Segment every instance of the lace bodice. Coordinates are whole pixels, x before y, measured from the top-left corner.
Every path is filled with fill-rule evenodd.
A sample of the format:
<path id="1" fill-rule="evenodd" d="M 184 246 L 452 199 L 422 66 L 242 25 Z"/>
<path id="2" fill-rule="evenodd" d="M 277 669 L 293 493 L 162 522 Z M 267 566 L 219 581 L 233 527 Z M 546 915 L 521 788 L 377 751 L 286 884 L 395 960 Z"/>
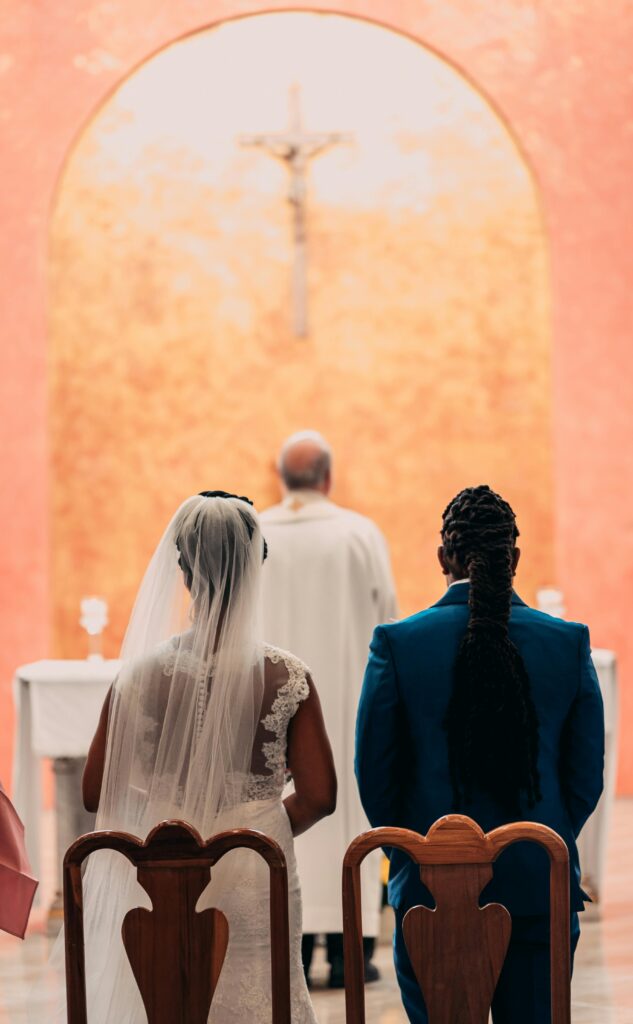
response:
<path id="1" fill-rule="evenodd" d="M 259 830 L 276 841 L 284 852 L 288 873 L 289 934 L 292 1024 L 315 1024 L 301 961 L 301 900 L 290 819 L 280 799 L 288 776 L 287 751 L 292 719 L 310 692 L 309 671 L 299 659 L 285 651 L 265 645 L 261 651 L 263 674 L 254 673 L 260 708 L 255 736 L 247 730 L 252 749 L 239 759 L 239 773 L 223 775 L 219 756 L 220 794 L 235 798 L 205 820 L 204 780 L 214 778 L 212 771 L 205 775 L 196 764 L 196 782 L 188 787 L 187 774 L 201 742 L 205 751 L 210 750 L 206 701 L 219 674 L 215 659 L 197 660 L 179 636 L 156 647 L 145 661 L 120 673 L 115 716 L 133 727 L 128 732 L 134 743 L 117 746 L 117 770 L 122 760 L 128 784 L 121 788 L 121 810 L 102 822 L 102 827 L 120 829 L 143 837 L 160 819 L 185 818 L 205 837 L 237 827 Z M 217 863 L 197 909 L 217 908 L 228 920 L 231 939 L 207 1024 L 245 1024 L 271 1020 L 269 870 L 264 860 L 247 851 L 236 851 Z M 90 863 L 86 918 L 93 947 L 103 949 L 109 973 L 100 966 L 91 977 L 91 997 L 96 1008 L 107 1004 L 108 1019 L 137 1024 L 146 1019 L 120 940 L 120 922 L 129 908 L 130 868 L 122 857 L 111 853 Z M 187 708 L 187 747 L 182 758 L 173 757 L 173 731 L 164 731 L 165 711 L 170 703 Z M 103 1003 L 92 993 L 106 993 Z M 97 1012 L 97 1018 L 105 1024 L 106 1017 Z M 133 751 L 129 764 L 124 760 Z"/>
<path id="2" fill-rule="evenodd" d="M 268 799 L 280 795 L 289 776 L 287 770 L 287 735 L 289 723 L 295 714 L 300 703 L 309 696 L 308 670 L 303 662 L 290 653 L 265 644 L 264 654 L 267 664 L 275 666 L 282 665 L 286 672 L 270 674 L 272 678 L 267 678 L 262 717 L 256 737 L 252 768 L 247 785 L 247 798 L 253 800 Z"/>
<path id="3" fill-rule="evenodd" d="M 264 800 L 281 796 L 284 787 L 289 778 L 287 767 L 287 737 L 289 725 L 299 706 L 309 695 L 308 668 L 299 658 L 284 650 L 265 644 L 263 648 L 265 663 L 265 676 L 262 714 L 255 738 L 250 772 L 243 790 L 243 800 Z M 193 656 L 167 642 L 159 651 L 159 658 L 164 676 L 173 676 L 177 655 L 179 666 L 187 671 L 195 678 L 198 673 L 198 667 Z M 201 686 L 198 713 L 201 718 L 204 714 L 204 695 L 207 687 Z"/>

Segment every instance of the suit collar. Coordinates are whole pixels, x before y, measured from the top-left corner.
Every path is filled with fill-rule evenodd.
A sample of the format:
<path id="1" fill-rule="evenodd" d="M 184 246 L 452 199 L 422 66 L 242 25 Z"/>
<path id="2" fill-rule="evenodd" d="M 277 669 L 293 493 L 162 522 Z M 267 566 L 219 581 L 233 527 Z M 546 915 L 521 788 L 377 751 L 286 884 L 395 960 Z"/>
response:
<path id="1" fill-rule="evenodd" d="M 441 607 L 454 604 L 468 604 L 470 586 L 469 582 L 461 582 L 447 588 L 445 594 L 431 607 Z M 525 602 L 521 599 L 517 593 L 513 589 L 512 598 L 512 605 L 525 606 Z"/>

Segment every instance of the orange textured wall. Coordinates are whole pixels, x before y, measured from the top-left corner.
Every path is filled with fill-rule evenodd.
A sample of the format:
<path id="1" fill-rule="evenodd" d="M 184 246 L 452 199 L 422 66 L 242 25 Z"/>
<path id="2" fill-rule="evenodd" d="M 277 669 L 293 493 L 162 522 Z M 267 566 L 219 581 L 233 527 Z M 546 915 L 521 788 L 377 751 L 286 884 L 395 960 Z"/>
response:
<path id="1" fill-rule="evenodd" d="M 500 109 L 530 159 L 540 184 L 550 243 L 553 314 L 556 581 L 563 586 L 571 614 L 591 622 L 595 643 L 616 648 L 620 659 L 625 737 L 633 716 L 633 647 L 624 613 L 633 580 L 633 526 L 631 516 L 633 405 L 630 400 L 631 259 L 631 135 L 625 131 L 633 101 L 628 56 L 633 48 L 633 13 L 627 0 L 579 4 L 569 0 L 535 9 L 515 0 L 500 7 L 489 0 L 443 0 L 422 5 L 412 0 L 358 0 L 339 5 L 340 10 L 385 22 L 416 37 L 457 64 Z M 69 0 L 64 5 L 17 3 L 0 25 L 0 127 L 4 177 L 0 200 L 3 227 L 1 292 L 3 301 L 2 390 L 2 585 L 3 630 L 0 648 L 0 717 L 3 744 L 0 774 L 7 776 L 12 727 L 9 683 L 14 664 L 46 654 L 51 607 L 48 594 L 48 443 L 46 410 L 47 346 L 44 274 L 49 205 L 62 162 L 74 137 L 110 89 L 140 62 L 178 36 L 233 15 L 258 10 L 258 4 L 231 0 L 156 5 L 146 0 L 116 0 L 109 4 Z M 633 749 L 621 744 L 621 788 L 633 792 Z M 323 6 L 313 2 L 292 5 L 312 9 Z M 267 9 L 287 7 L 269 0 Z"/>
<path id="2" fill-rule="evenodd" d="M 82 594 L 102 592 L 110 603 L 109 650 L 117 651 L 143 568 L 164 525 L 184 496 L 205 487 L 231 487 L 265 507 L 278 497 L 271 464 L 284 435 L 314 425 L 330 438 L 336 454 L 335 498 L 378 519 L 390 542 L 401 605 L 406 614 L 435 599 L 443 586 L 434 555 L 442 508 L 463 483 L 488 480 L 511 498 L 519 511 L 525 556 L 520 585 L 529 597 L 553 576 L 550 348 L 544 237 L 533 182 L 502 122 L 453 68 L 401 36 L 353 19 L 302 14 L 274 14 L 235 22 L 182 41 L 141 68 L 101 109 L 74 148 L 59 187 L 51 228 L 51 342 L 53 455 L 53 608 L 55 653 L 74 657 L 86 648 L 76 615 Z M 353 139 L 316 158 L 310 169 L 308 199 L 310 337 L 292 337 L 289 297 L 293 247 L 286 169 L 259 152 L 239 146 L 240 131 L 283 130 L 289 86 L 298 79 L 308 128 L 348 129 Z M 251 91 L 241 87 L 243 55 L 247 53 Z M 354 89 L 348 87 L 349 53 L 354 52 Z"/>

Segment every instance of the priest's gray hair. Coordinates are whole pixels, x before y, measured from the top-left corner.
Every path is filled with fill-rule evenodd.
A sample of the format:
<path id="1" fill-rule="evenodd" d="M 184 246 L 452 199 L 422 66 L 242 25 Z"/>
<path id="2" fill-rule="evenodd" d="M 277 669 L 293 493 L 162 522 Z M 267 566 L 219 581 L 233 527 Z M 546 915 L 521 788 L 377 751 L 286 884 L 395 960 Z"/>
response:
<path id="1" fill-rule="evenodd" d="M 332 450 L 325 438 L 319 432 L 312 430 L 303 430 L 293 434 L 284 441 L 278 457 L 277 466 L 280 475 L 285 485 L 288 490 L 313 489 L 322 485 L 331 471 L 332 461 Z M 313 450 L 300 466 L 289 465 L 288 455 L 296 446 L 305 445 Z"/>

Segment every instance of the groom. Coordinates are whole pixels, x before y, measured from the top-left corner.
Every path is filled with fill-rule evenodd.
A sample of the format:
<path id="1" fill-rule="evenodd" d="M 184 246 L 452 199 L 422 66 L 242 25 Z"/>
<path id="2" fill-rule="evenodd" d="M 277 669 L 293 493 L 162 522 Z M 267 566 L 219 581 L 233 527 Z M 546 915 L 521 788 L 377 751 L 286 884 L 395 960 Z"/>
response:
<path id="1" fill-rule="evenodd" d="M 357 718 L 356 772 L 363 806 L 372 826 L 398 826 L 425 834 L 436 819 L 457 810 L 474 818 L 485 831 L 513 820 L 529 819 L 550 826 L 565 839 L 570 857 L 572 954 L 579 935 L 578 913 L 583 907 L 576 839 L 601 794 L 604 740 L 602 700 L 591 658 L 587 627 L 551 617 L 528 607 L 512 589 L 512 577 L 521 554 L 515 544 L 518 533 L 512 508 L 486 486 L 463 490 L 445 510 L 439 561 L 449 589 L 434 606 L 400 622 L 375 628 Z M 482 902 L 499 901 L 510 911 L 513 923 L 511 942 L 492 1005 L 494 1024 L 541 1024 L 549 1019 L 549 884 L 547 858 L 531 844 L 518 844 L 500 858 Z M 427 1024 L 426 1008 L 403 942 L 402 923 L 406 911 L 417 904 L 429 906 L 428 893 L 420 881 L 419 868 L 396 848 L 390 858 L 389 901 L 396 913 L 395 962 L 405 1008 L 413 1024 Z M 516 779 L 516 810 L 508 812 L 504 799 Z M 459 777 L 466 760 L 472 770 Z"/>

